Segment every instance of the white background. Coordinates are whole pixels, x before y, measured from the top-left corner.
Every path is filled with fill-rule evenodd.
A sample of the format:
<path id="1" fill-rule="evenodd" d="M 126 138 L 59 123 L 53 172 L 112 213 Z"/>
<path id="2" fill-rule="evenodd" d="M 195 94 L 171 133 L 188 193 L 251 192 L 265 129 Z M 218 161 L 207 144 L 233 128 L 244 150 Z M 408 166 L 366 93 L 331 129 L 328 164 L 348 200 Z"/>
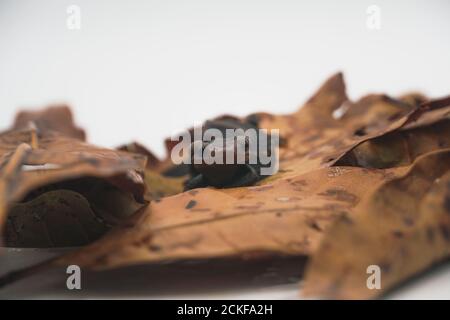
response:
<path id="1" fill-rule="evenodd" d="M 8 126 L 19 107 L 38 107 L 55 102 L 67 102 L 73 107 L 78 122 L 87 129 L 91 142 L 107 146 L 113 146 L 136 139 L 163 156 L 163 138 L 210 117 L 225 113 L 242 115 L 263 110 L 275 113 L 292 112 L 307 99 L 328 76 L 341 69 L 345 74 L 350 97 L 355 99 L 372 91 L 397 95 L 409 90 L 421 90 L 432 96 L 450 95 L 450 0 L 396 1 L 368 1 L 204 0 L 152 0 L 146 1 L 52 0 L 0 0 L 0 129 Z M 370 30 L 366 27 L 367 7 L 374 4 L 381 8 L 381 31 Z M 73 3 L 81 8 L 81 30 L 69 30 L 66 26 L 68 15 L 65 10 Z"/>
<path id="2" fill-rule="evenodd" d="M 243 115 L 256 111 L 279 113 L 292 112 L 307 99 L 328 76 L 339 70 L 344 71 L 350 97 L 355 99 L 370 92 L 385 92 L 394 96 L 412 90 L 420 90 L 431 96 L 450 95 L 450 0 L 398 1 L 356 1 L 208 0 L 95 1 L 91 0 L 49 1 L 0 0 L 0 128 L 9 126 L 17 110 L 22 107 L 33 108 L 56 102 L 66 102 L 72 106 L 78 123 L 88 131 L 89 140 L 99 145 L 114 146 L 137 139 L 163 156 L 163 138 L 210 117 L 225 113 Z M 430 298 L 435 297 L 449 298 L 450 290 L 449 268 L 445 268 L 431 280 L 413 283 L 416 289 L 398 297 Z M 366 28 L 367 7 L 374 4 L 381 8 L 381 29 L 377 31 Z M 69 30 L 66 25 L 68 15 L 65 9 L 73 4 L 81 8 L 81 30 Z M 296 286 L 278 294 L 270 290 L 249 297 L 296 297 Z"/>

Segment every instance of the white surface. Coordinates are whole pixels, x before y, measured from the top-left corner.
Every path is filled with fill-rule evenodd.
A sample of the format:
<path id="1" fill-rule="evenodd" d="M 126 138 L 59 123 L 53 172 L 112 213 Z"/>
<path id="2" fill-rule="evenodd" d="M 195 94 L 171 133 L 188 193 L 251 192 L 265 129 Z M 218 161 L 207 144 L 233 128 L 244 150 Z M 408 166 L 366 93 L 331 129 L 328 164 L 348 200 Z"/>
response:
<path id="1" fill-rule="evenodd" d="M 395 95 L 411 90 L 421 90 L 433 97 L 450 94 L 450 2 L 446 0 L 411 1 L 363 0 L 346 1 L 218 0 L 164 1 L 32 0 L 0 0 L 0 128 L 10 124 L 18 107 L 38 107 L 53 102 L 66 102 L 72 105 L 78 123 L 88 130 L 90 141 L 107 146 L 113 146 L 136 139 L 163 155 L 162 139 L 169 135 L 211 117 L 225 112 L 240 115 L 263 110 L 275 113 L 291 112 L 306 100 L 327 77 L 338 70 L 344 71 L 350 97 L 354 99 L 373 91 Z M 448 264 L 438 272 L 416 281 L 392 295 L 397 298 L 450 298 L 450 269 Z M 224 291 L 212 294 L 208 291 L 194 295 L 167 293 L 172 297 L 297 298 L 297 285 L 278 283 L 274 286 Z M 34 279 L 35 284 L 16 287 L 17 296 L 47 297 L 56 295 L 49 289 L 62 285 L 52 276 Z M 366 8 L 373 3 L 381 8 L 381 31 L 368 30 L 366 26 Z M 66 26 L 67 8 L 71 3 L 81 7 L 81 31 L 68 30 Z M 0 291 L 0 297 L 11 297 L 9 291 Z M 152 292 L 151 297 L 161 297 Z"/>
<path id="2" fill-rule="evenodd" d="M 82 290 L 67 290 L 66 283 L 67 276 L 65 268 L 58 268 L 42 270 L 0 289 L 0 299 L 94 299 L 99 298 L 124 299 L 295 299 L 299 297 L 299 281 L 304 259 L 300 258 L 292 258 L 250 262 L 234 261 L 222 261 L 218 262 L 208 261 L 193 261 L 174 264 L 143 265 L 98 273 L 90 273 L 82 269 L 81 278 Z M 38 262 L 66 252 L 71 249 L 11 249 L 0 248 L 2 259 L 0 266 L 0 276 L 27 265 L 32 265 Z"/>
<path id="3" fill-rule="evenodd" d="M 81 290 L 67 290 L 66 285 L 67 275 L 64 268 L 41 271 L 4 288 L 0 288 L 0 299 L 144 299 L 224 299 L 228 300 L 239 299 L 302 299 L 300 278 L 304 263 L 304 259 L 293 258 L 242 263 L 234 261 L 210 262 L 188 262 L 175 264 L 145 265 L 98 273 L 88 273 L 82 270 Z M 450 299 L 450 260 L 409 281 L 387 295 L 382 299 Z M 63 253 L 67 249 L 7 249 L 2 251 L 4 262 L 0 267 L 0 275 L 12 269 Z"/>

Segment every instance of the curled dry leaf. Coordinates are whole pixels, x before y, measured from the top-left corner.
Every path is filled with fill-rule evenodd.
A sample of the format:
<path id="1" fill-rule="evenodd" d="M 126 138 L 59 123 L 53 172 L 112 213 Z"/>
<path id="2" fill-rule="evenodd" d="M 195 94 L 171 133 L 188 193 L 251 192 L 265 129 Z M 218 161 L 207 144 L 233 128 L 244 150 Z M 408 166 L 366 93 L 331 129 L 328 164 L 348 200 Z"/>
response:
<path id="1" fill-rule="evenodd" d="M 353 251 L 354 241 L 364 237 L 364 232 L 371 234 L 357 247 L 368 251 L 360 259 L 365 263 L 373 257 L 388 258 L 387 262 L 403 263 L 401 255 L 389 256 L 389 246 L 384 240 L 386 228 L 369 225 L 378 216 L 361 211 L 373 207 L 386 216 L 387 226 L 397 227 L 397 211 L 411 205 L 406 200 L 399 207 L 392 201 L 382 200 L 397 194 L 401 198 L 406 191 L 405 200 L 418 194 L 416 201 L 427 198 L 435 188 L 430 184 L 436 176 L 446 180 L 445 166 L 427 172 L 426 168 L 447 159 L 448 151 L 436 151 L 448 147 L 448 101 L 444 99 L 420 104 L 424 98 L 418 95 L 409 95 L 396 99 L 383 95 L 369 95 L 353 103 L 347 97 L 342 75 L 338 74 L 328 80 L 300 110 L 290 115 L 273 115 L 262 113 L 251 116 L 258 128 L 279 129 L 284 142 L 280 150 L 280 173 L 258 182 L 256 186 L 225 189 L 200 188 L 178 194 L 182 180 L 166 180 L 158 173 L 170 171 L 169 158 L 147 168 L 147 183 L 151 187 L 145 198 L 155 200 L 140 210 L 133 225 L 117 226 L 101 239 L 79 250 L 54 261 L 54 265 L 76 264 L 90 269 L 108 269 L 127 265 L 171 260 L 234 257 L 252 258 L 264 255 L 306 255 L 314 257 L 311 265 L 318 265 L 318 270 L 310 268 L 308 292 L 337 296 L 348 296 L 347 286 L 354 286 L 350 276 L 347 284 L 334 283 L 334 271 L 325 267 L 337 264 L 339 269 L 339 255 L 327 250 L 326 242 L 336 246 L 337 250 Z M 436 260 L 418 258 L 418 263 L 406 271 L 393 273 L 387 283 L 388 288 Z M 411 230 L 417 248 L 411 249 L 411 254 L 420 254 L 421 242 L 415 240 L 414 227 L 406 225 L 390 234 L 400 246 L 402 236 Z M 415 212 L 403 212 L 405 216 L 418 215 L 423 205 L 438 206 L 438 196 L 409 209 L 419 209 Z M 429 223 L 442 230 L 441 215 L 428 215 Z M 395 185 L 403 179 L 412 179 L 411 185 Z M 373 256 L 370 251 L 380 237 L 385 245 L 374 247 Z M 437 248 L 433 257 L 442 258 L 445 252 Z M 365 296 L 365 291 L 356 290 L 355 296 Z M 315 287 L 316 276 L 324 280 Z M 441 195 L 443 191 L 437 187 L 435 194 Z M 355 260 L 355 268 L 360 268 L 359 260 Z M 328 292 L 330 285 L 338 290 Z M 382 224 L 382 220 L 377 220 L 375 226 Z M 138 149 L 126 151 L 142 153 Z M 341 275 L 346 275 L 346 264 Z M 351 253 L 347 253 L 350 260 L 354 258 Z M 377 193 L 386 189 L 381 197 Z M 335 237 L 343 241 L 336 244 Z M 446 231 L 439 231 L 444 238 Z M 346 223 L 357 228 L 347 227 Z M 23 152 L 30 152 L 28 147 Z"/>
<path id="2" fill-rule="evenodd" d="M 120 202 L 121 206 L 109 206 L 120 208 L 120 214 L 123 215 L 142 206 L 144 199 L 145 186 L 143 178 L 143 173 L 145 166 L 145 157 L 139 155 L 97 147 L 84 142 L 53 130 L 53 120 L 37 122 L 41 125 L 33 125 L 23 130 L 10 130 L 0 134 L 0 226 L 3 230 L 8 211 L 14 207 L 15 213 L 25 211 L 19 208 L 17 203 L 25 199 L 29 200 L 35 195 L 40 195 L 47 191 L 85 186 L 75 190 L 88 198 L 87 190 L 92 193 L 92 187 L 99 186 L 86 180 L 96 178 L 103 181 L 101 192 L 97 191 L 92 199 L 98 199 L 103 196 L 108 197 L 107 201 L 98 201 L 104 205 L 96 207 L 104 211 L 113 211 L 107 209 L 107 204 L 114 200 L 116 205 Z M 27 114 L 20 118 L 53 119 L 59 118 L 50 116 L 54 111 L 57 115 L 68 114 L 57 109 L 50 109 L 40 114 Z M 116 197 L 120 193 L 124 193 L 123 197 Z M 15 235 L 24 235 L 23 231 Z M 92 206 L 97 202 L 92 200 Z M 22 209 L 28 205 L 22 204 Z M 27 246 L 33 246 L 32 242 Z"/>
<path id="3" fill-rule="evenodd" d="M 425 154 L 417 159 L 404 175 L 382 184 L 368 197 L 357 206 L 352 218 L 339 218 L 326 234 L 318 250 L 313 257 L 307 268 L 304 290 L 305 295 L 333 298 L 370 298 L 383 293 L 415 274 L 450 255 L 450 148 Z M 367 268 L 372 265 L 379 266 L 381 270 L 381 290 L 370 290 L 367 285 Z"/>
<path id="4" fill-rule="evenodd" d="M 279 128 L 288 145 L 280 151 L 280 173 L 260 182 L 258 186 L 227 189 L 200 188 L 151 203 L 142 213 L 140 221 L 131 228 L 116 230 L 96 243 L 56 262 L 64 264 L 74 263 L 95 269 L 103 269 L 138 263 L 169 260 L 220 257 L 245 257 L 257 255 L 309 255 L 314 253 L 327 229 L 337 217 L 352 215 L 353 208 L 378 185 L 404 173 L 408 167 L 402 166 L 384 170 L 332 166 L 354 148 L 364 142 L 397 130 L 418 120 L 425 113 L 425 109 L 383 96 L 369 96 L 355 103 L 348 102 L 342 77 L 339 73 L 330 79 L 300 111 L 290 116 L 276 116 L 261 114 L 255 116 L 262 128 Z M 335 119 L 332 114 L 345 103 L 349 105 L 348 110 L 340 119 Z"/>
<path id="5" fill-rule="evenodd" d="M 133 142 L 118 147 L 117 149 L 119 150 L 137 154 L 141 154 L 147 158 L 146 167 L 153 170 L 160 165 L 160 160 L 149 150 L 143 145 L 137 142 Z"/>
<path id="6" fill-rule="evenodd" d="M 96 269 L 104 269 L 137 263 L 182 259 L 188 259 L 220 257 L 246 257 L 258 254 L 293 255 L 306 255 L 312 253 L 318 245 L 324 231 L 337 216 L 346 215 L 370 189 L 364 186 L 374 186 L 394 176 L 404 169 L 398 169 L 394 171 L 368 170 L 360 168 L 324 168 L 290 179 L 281 179 L 269 185 L 229 189 L 196 189 L 153 202 L 143 211 L 140 219 L 133 227 L 117 229 L 95 243 L 59 260 L 58 264 L 76 263 L 81 266 Z"/>
<path id="7" fill-rule="evenodd" d="M 158 169 L 162 163 L 154 154 L 141 144 L 136 142 L 134 142 L 119 147 L 118 150 L 124 151 L 145 156 L 147 160 L 145 172 L 145 181 L 146 187 L 145 200 L 149 201 L 176 194 L 183 191 L 183 184 L 186 179 L 185 177 L 176 177 L 164 176 Z"/>
<path id="8" fill-rule="evenodd" d="M 364 142 L 387 134 L 414 122 L 429 108 L 423 105 L 418 106 L 383 95 L 369 95 L 356 102 L 348 100 L 345 90 L 342 74 L 337 74 L 329 79 L 309 101 L 297 112 L 291 115 L 283 116 L 277 116 L 265 114 L 260 114 L 259 126 L 263 128 L 280 130 L 280 135 L 286 139 L 288 146 L 280 149 L 280 173 L 271 178 L 295 176 L 315 169 L 334 165 L 352 149 Z"/>
<path id="9" fill-rule="evenodd" d="M 58 132 L 62 135 L 83 141 L 86 140 L 86 136 L 85 131 L 74 124 L 72 112 L 68 106 L 63 105 L 61 106 L 50 106 L 45 109 L 36 111 L 21 111 L 16 116 L 12 130 L 22 130 L 27 129 L 30 123 L 34 123 L 38 131 L 44 133 L 50 131 Z"/>
<path id="10" fill-rule="evenodd" d="M 94 213 L 88 201 L 80 194 L 76 192 L 68 190 L 53 190 L 45 193 L 29 201 L 18 203 L 13 205 L 9 213 L 7 222 L 8 226 L 5 230 L 6 245 L 12 247 L 59 247 L 80 246 L 91 242 L 97 239 L 108 229 L 106 224 Z"/>
<path id="11" fill-rule="evenodd" d="M 446 97 L 442 99 L 431 100 L 421 105 L 405 125 L 395 131 L 373 139 L 364 142 L 354 148 L 348 152 L 335 163 L 335 165 L 347 166 L 345 165 L 379 168 L 383 168 L 411 164 L 414 159 L 421 155 L 434 150 L 450 147 L 450 97 Z"/>

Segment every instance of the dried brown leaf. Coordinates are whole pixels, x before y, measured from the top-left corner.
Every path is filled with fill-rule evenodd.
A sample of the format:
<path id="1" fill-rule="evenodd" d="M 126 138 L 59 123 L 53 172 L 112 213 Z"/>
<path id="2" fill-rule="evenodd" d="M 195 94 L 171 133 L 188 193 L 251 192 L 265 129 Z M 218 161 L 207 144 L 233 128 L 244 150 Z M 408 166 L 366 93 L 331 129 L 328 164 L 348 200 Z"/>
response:
<path id="1" fill-rule="evenodd" d="M 116 188 L 132 195 L 138 201 L 144 202 L 145 185 L 143 178 L 143 173 L 145 165 L 145 157 L 98 147 L 90 145 L 77 139 L 71 138 L 51 130 L 37 130 L 33 127 L 26 130 L 18 130 L 8 131 L 0 134 L 0 226 L 4 225 L 7 213 L 13 204 L 22 200 L 31 192 L 37 189 L 57 183 L 83 178 L 93 177 L 102 179 Z"/>
<path id="2" fill-rule="evenodd" d="M 291 179 L 281 179 L 269 185 L 229 189 L 197 189 L 152 202 L 142 213 L 141 219 L 131 228 L 122 228 L 114 231 L 95 243 L 82 249 L 73 255 L 60 260 L 60 264 L 75 263 L 81 266 L 97 269 L 111 268 L 135 263 L 150 262 L 178 259 L 193 259 L 217 257 L 244 257 L 259 254 L 298 255 L 307 255 L 314 251 L 328 226 L 337 216 L 348 215 L 350 210 L 376 185 L 394 176 L 404 169 L 398 169 L 394 171 L 368 170 L 360 168 L 335 168 L 320 169 Z"/>
<path id="3" fill-rule="evenodd" d="M 83 129 L 79 128 L 74 124 L 72 112 L 68 106 L 63 105 L 59 106 L 51 106 L 42 110 L 34 111 L 21 111 L 16 116 L 12 130 L 23 130 L 28 128 L 30 123 L 34 123 L 38 131 L 45 133 L 48 131 L 56 131 L 65 136 L 85 141 L 86 139 L 86 135 Z"/>
<path id="4" fill-rule="evenodd" d="M 87 199 L 80 194 L 76 192 L 68 190 L 55 190 L 44 193 L 29 201 L 13 204 L 9 212 L 7 222 L 8 226 L 5 230 L 6 245 L 10 247 L 58 247 L 81 246 L 96 240 L 105 233 L 108 227 L 105 221 L 99 219 L 92 209 Z"/>
<path id="5" fill-rule="evenodd" d="M 427 172 L 428 165 L 438 167 L 439 160 L 448 160 L 448 151 L 434 152 L 448 146 L 448 101 L 444 99 L 418 105 L 424 98 L 414 95 L 394 99 L 384 95 L 369 95 L 355 102 L 348 101 L 342 75 L 338 74 L 328 80 L 302 108 L 293 114 L 279 116 L 260 113 L 252 116 L 260 128 L 279 129 L 285 143 L 280 150 L 280 172 L 252 187 L 224 189 L 202 188 L 177 194 L 180 180 L 167 180 L 154 172 L 147 170 L 146 182 L 151 187 L 146 197 L 153 200 L 149 206 L 141 210 L 132 225 L 117 227 L 100 240 L 58 260 L 54 264 L 74 264 L 93 269 L 107 269 L 134 264 L 176 260 L 233 257 L 245 258 L 266 255 L 311 255 L 318 266 L 317 278 L 323 277 L 323 285 L 308 285 L 308 290 L 336 297 L 349 295 L 348 289 L 354 282 L 337 283 L 330 281 L 337 279 L 326 266 L 336 264 L 340 269 L 339 256 L 327 252 L 326 242 L 336 246 L 337 250 L 353 251 L 353 247 L 369 251 L 359 260 L 347 252 L 348 262 L 360 267 L 358 263 L 374 256 L 391 258 L 389 262 L 401 265 L 401 258 L 389 256 L 388 240 L 384 240 L 386 227 L 397 226 L 397 210 L 407 217 L 419 215 L 423 206 L 436 205 L 438 200 L 424 201 L 410 208 L 410 196 L 417 196 L 416 202 L 430 197 L 431 183 L 435 177 L 444 176 L 445 165 Z M 419 258 L 418 263 L 403 273 L 399 272 L 390 275 L 386 284 L 388 288 L 432 263 L 428 258 Z M 389 230 L 389 236 L 397 236 L 411 230 L 412 244 L 411 251 L 414 255 L 423 247 L 420 241 L 414 242 L 415 236 L 424 230 L 405 225 L 402 230 Z M 393 198 L 394 194 L 404 200 L 399 208 L 393 201 L 379 201 L 379 197 Z M 441 224 L 441 217 L 428 215 L 427 221 L 436 228 Z M 158 172 L 169 167 L 167 159 L 156 165 Z M 432 251 L 438 259 L 448 253 L 435 247 Z M 388 222 L 385 227 L 379 227 L 383 220 L 376 220 L 378 212 Z M 381 236 L 383 246 L 371 248 Z M 355 295 L 365 296 L 364 290 L 355 289 Z M 395 185 L 404 178 L 408 183 Z M 312 280 L 317 272 L 311 267 Z M 341 277 L 347 276 L 345 265 Z M 371 215 L 363 211 L 376 210 Z M 16 153 L 15 158 L 21 158 L 20 153 Z M 369 232 L 366 241 L 364 232 Z M 30 152 L 28 147 L 22 153 Z M 370 169 L 357 166 L 375 167 Z"/>
<path id="6" fill-rule="evenodd" d="M 431 108 L 415 107 L 403 102 L 381 95 L 366 97 L 355 103 L 348 102 L 341 74 L 330 79 L 297 113 L 287 116 L 257 115 L 259 126 L 265 128 L 279 128 L 288 145 L 280 150 L 280 173 L 260 182 L 257 186 L 222 190 L 204 188 L 192 190 L 151 203 L 142 213 L 141 221 L 131 228 L 116 230 L 98 242 L 81 250 L 73 255 L 62 259 L 58 263 L 74 263 L 96 269 L 112 268 L 137 263 L 170 260 L 236 256 L 243 257 L 259 254 L 294 255 L 309 255 L 315 251 L 328 227 L 338 217 L 351 215 L 354 207 L 379 184 L 404 173 L 408 166 L 381 170 L 344 167 L 330 167 L 355 147 L 364 142 L 397 130 L 420 119 Z M 341 118 L 335 119 L 332 113 L 343 105 L 348 103 L 348 110 Z"/>
<path id="7" fill-rule="evenodd" d="M 326 234 L 318 250 L 313 257 L 307 268 L 304 290 L 305 295 L 332 298 L 370 298 L 380 295 L 408 278 L 450 255 L 450 148 L 426 154 L 418 158 L 405 174 L 381 185 L 368 197 L 356 207 L 352 218 L 339 218 Z M 379 266 L 381 270 L 381 290 L 369 289 L 367 285 L 367 268 L 372 265 Z"/>

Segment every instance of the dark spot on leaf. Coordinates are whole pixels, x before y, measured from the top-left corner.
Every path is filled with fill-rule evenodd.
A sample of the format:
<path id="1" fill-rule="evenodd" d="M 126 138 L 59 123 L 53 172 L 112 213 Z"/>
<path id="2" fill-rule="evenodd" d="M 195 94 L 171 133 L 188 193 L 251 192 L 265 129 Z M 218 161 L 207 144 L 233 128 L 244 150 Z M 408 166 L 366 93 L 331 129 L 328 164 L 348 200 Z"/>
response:
<path id="1" fill-rule="evenodd" d="M 352 219 L 346 214 L 344 215 L 342 215 L 341 219 L 344 223 L 352 225 L 354 223 Z"/>
<path id="2" fill-rule="evenodd" d="M 320 193 L 320 195 L 328 197 L 330 197 L 339 201 L 347 202 L 351 203 L 355 203 L 358 201 L 358 197 L 353 194 L 352 194 L 345 190 L 340 188 L 331 188 L 333 189 L 329 189 L 322 193 Z"/>
<path id="3" fill-rule="evenodd" d="M 84 161 L 94 166 L 98 166 L 100 162 L 98 159 L 91 157 L 81 157 Z"/>
<path id="4" fill-rule="evenodd" d="M 404 237 L 404 233 L 402 231 L 398 230 L 394 230 L 392 233 L 394 237 L 398 238 L 402 238 Z"/>
<path id="5" fill-rule="evenodd" d="M 186 206 L 185 208 L 188 209 L 190 209 L 194 207 L 197 203 L 195 200 L 190 200 Z"/>
<path id="6" fill-rule="evenodd" d="M 450 214 L 450 195 L 447 195 L 444 202 L 444 207 L 446 211 L 446 212 Z"/>
<path id="7" fill-rule="evenodd" d="M 293 180 L 292 185 L 299 186 L 307 186 L 308 184 L 306 180 L 297 180 L 295 181 L 294 182 Z"/>
<path id="8" fill-rule="evenodd" d="M 406 226 L 413 226 L 414 224 L 414 220 L 412 218 L 406 217 L 405 217 L 403 221 Z"/>
<path id="9" fill-rule="evenodd" d="M 439 227 L 442 235 L 447 242 L 450 242 L 450 230 L 449 226 L 445 225 L 440 225 Z"/>
<path id="10" fill-rule="evenodd" d="M 386 273 L 389 273 L 391 269 L 391 264 L 389 263 L 381 263 L 380 266 L 381 270 Z"/>
<path id="11" fill-rule="evenodd" d="M 434 241 L 435 236 L 434 229 L 432 227 L 428 227 L 426 233 L 427 238 L 430 243 L 433 243 Z"/>
<path id="12" fill-rule="evenodd" d="M 354 135 L 357 136 L 365 136 L 367 133 L 365 128 L 363 127 L 361 128 L 360 128 L 356 130 L 355 129 Z"/>
<path id="13" fill-rule="evenodd" d="M 151 243 L 148 247 L 149 250 L 152 251 L 160 251 L 162 248 L 160 246 L 152 244 Z"/>
<path id="14" fill-rule="evenodd" d="M 323 231 L 321 227 L 320 227 L 316 221 L 309 221 L 308 223 L 309 227 L 310 227 L 315 230 L 319 232 L 322 232 Z"/>

